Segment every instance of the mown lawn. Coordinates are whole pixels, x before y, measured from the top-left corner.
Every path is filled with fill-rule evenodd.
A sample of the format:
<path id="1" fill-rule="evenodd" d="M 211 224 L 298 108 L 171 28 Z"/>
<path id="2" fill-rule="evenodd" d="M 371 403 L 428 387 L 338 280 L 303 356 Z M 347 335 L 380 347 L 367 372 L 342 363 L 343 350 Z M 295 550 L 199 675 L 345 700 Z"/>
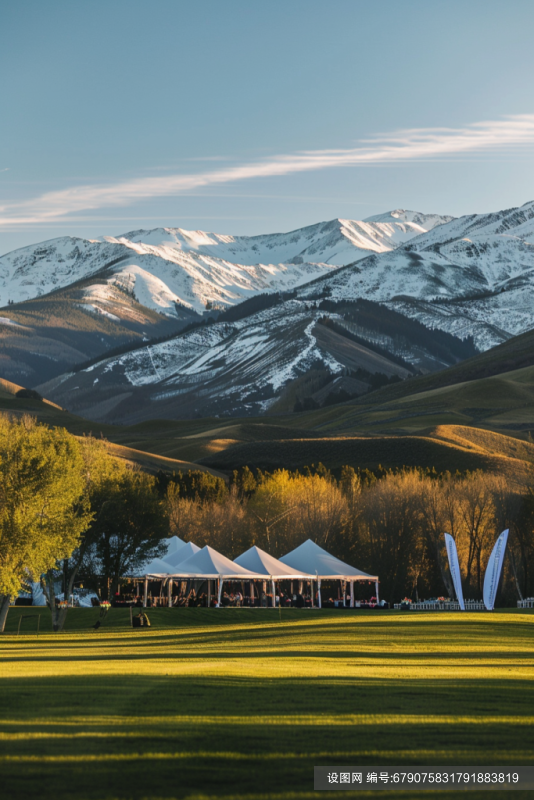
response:
<path id="1" fill-rule="evenodd" d="M 0 638 L 0 797 L 93 800 L 160 798 L 245 798 L 249 800 L 313 798 L 313 765 L 462 765 L 515 766 L 534 762 L 534 615 L 528 613 L 456 614 L 288 610 L 224 610 L 185 609 L 150 611 L 151 629 L 138 631 L 130 629 L 128 612 L 112 609 L 99 632 L 91 630 L 99 610 L 69 611 L 66 633 L 51 635 L 46 609 L 41 609 L 41 635 L 30 633 L 37 620 L 24 620 L 20 637 L 16 635 L 19 614 L 35 613 L 35 609 L 11 609 L 7 634 Z M 351 794 L 360 797 L 430 797 L 431 793 L 376 792 Z M 494 797 L 522 797 L 514 792 L 500 792 Z M 475 791 L 466 796 L 483 799 L 488 793 Z M 449 799 L 458 795 L 441 791 L 438 796 Z"/>

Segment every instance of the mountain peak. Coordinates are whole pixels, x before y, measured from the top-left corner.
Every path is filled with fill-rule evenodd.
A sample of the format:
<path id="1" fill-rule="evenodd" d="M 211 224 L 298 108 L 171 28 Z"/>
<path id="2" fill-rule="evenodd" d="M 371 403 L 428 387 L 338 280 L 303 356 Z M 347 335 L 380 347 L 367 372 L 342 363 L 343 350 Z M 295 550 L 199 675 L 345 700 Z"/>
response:
<path id="1" fill-rule="evenodd" d="M 364 221 L 370 223 L 405 223 L 410 225 L 419 227 L 422 233 L 428 231 L 435 227 L 449 222 L 455 219 L 455 217 L 448 215 L 428 214 L 423 212 L 413 211 L 400 208 L 380 214 L 367 217 Z"/>

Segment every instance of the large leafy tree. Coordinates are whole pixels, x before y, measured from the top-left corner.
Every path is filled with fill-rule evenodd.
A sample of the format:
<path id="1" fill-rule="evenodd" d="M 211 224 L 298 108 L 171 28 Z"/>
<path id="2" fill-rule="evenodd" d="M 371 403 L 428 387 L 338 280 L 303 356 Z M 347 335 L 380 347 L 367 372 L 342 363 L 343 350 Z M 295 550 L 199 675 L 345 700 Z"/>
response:
<path id="1" fill-rule="evenodd" d="M 35 579 L 72 553 L 91 518 L 91 511 L 83 499 L 84 492 L 83 459 L 80 445 L 76 438 L 59 428 L 51 429 L 28 417 L 17 420 L 0 417 L 0 631 L 4 629 L 11 596 L 15 596 L 29 578 Z"/>
<path id="2" fill-rule="evenodd" d="M 105 440 L 95 438 L 91 436 L 86 436 L 79 440 L 83 465 L 83 493 L 79 501 L 81 506 L 91 512 L 85 516 L 85 526 L 81 532 L 77 546 L 72 555 L 48 570 L 41 582 L 51 610 L 54 630 L 62 630 L 67 614 L 67 606 L 58 609 L 55 600 L 55 588 L 59 578 L 62 578 L 65 598 L 69 598 L 73 591 L 74 585 L 84 562 L 98 538 L 98 520 L 109 501 L 109 490 L 125 471 L 126 466 L 108 453 Z"/>
<path id="3" fill-rule="evenodd" d="M 114 474 L 101 481 L 94 489 L 91 496 L 92 507 L 99 509 L 87 533 L 90 544 L 87 550 L 86 559 L 95 574 L 103 578 L 112 593 L 116 591 L 120 578 L 130 574 L 147 561 L 163 553 L 162 540 L 168 536 L 169 524 L 166 502 L 157 489 L 155 479 L 145 473 L 123 466 Z"/>

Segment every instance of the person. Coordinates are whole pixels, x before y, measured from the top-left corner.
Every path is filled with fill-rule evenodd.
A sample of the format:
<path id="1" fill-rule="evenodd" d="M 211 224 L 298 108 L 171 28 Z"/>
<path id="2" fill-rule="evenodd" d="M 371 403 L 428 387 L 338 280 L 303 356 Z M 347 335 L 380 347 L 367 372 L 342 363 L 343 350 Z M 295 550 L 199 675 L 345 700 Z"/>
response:
<path id="1" fill-rule="evenodd" d="M 186 605 L 190 607 L 195 607 L 196 605 L 196 593 L 194 587 L 193 589 L 192 587 L 186 600 Z"/>
<path id="2" fill-rule="evenodd" d="M 242 605 L 242 596 L 239 590 L 238 590 L 235 595 L 235 604 L 238 608 L 239 607 Z"/>

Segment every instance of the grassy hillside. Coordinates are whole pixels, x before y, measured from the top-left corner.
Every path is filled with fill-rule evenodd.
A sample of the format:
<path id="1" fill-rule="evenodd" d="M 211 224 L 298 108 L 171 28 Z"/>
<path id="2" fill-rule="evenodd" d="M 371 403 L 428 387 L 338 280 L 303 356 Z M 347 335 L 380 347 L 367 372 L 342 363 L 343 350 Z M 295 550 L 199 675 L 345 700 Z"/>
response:
<path id="1" fill-rule="evenodd" d="M 88 421 L 46 403 L 10 394 L 0 387 L 0 411 L 17 414 L 30 413 L 45 423 L 65 427 L 76 435 L 91 434 L 107 438 L 112 453 L 149 471 L 201 469 L 229 472 L 245 464 L 263 469 L 289 468 L 298 469 L 320 461 L 332 469 L 348 464 L 361 468 L 419 466 L 451 471 L 481 469 L 506 473 L 516 484 L 524 480 L 534 459 L 534 446 L 525 440 L 466 425 L 442 424 L 443 417 L 456 419 L 453 413 L 442 414 L 431 412 L 426 404 L 417 406 L 413 399 L 407 398 L 393 407 L 361 408 L 356 417 L 352 405 L 329 408 L 332 419 L 325 422 L 323 412 L 286 417 L 282 420 L 271 417 L 242 420 L 225 420 L 207 419 L 183 422 L 156 420 L 134 426 L 110 426 Z M 353 425 L 356 430 L 371 430 L 372 434 L 340 435 L 336 430 Z M 309 427 L 289 427 L 297 421 L 308 423 Z M 392 427 L 396 430 L 393 435 L 383 431 Z M 321 415 L 320 423 L 313 419 L 314 415 Z"/>
<path id="2" fill-rule="evenodd" d="M 228 448 L 203 459 L 201 463 L 220 470 L 230 471 L 243 465 L 264 470 L 272 470 L 282 466 L 291 469 L 299 469 L 321 462 L 330 469 L 337 469 L 345 465 L 361 468 L 375 469 L 380 466 L 388 468 L 403 467 L 423 467 L 434 468 L 438 471 L 473 470 L 479 469 L 506 474 L 511 482 L 522 485 L 528 474 L 528 466 L 524 460 L 473 447 L 466 447 L 464 443 L 417 436 L 385 437 L 374 438 L 352 437 L 234 444 Z"/>
<path id="3" fill-rule="evenodd" d="M 403 434 L 418 431 L 423 432 L 440 424 L 455 424 L 486 428 L 512 434 L 527 433 L 534 429 L 534 366 L 492 376 L 434 388 L 424 389 L 424 379 L 416 379 L 384 389 L 343 405 L 300 415 L 300 425 L 333 434 L 359 431 Z"/>
<path id="4" fill-rule="evenodd" d="M 16 392 L 23 388 L 6 381 L 0 381 L 0 413 L 18 416 L 29 414 L 44 424 L 66 428 L 69 432 L 77 436 L 89 435 L 102 436 L 108 441 L 108 449 L 113 456 L 137 465 L 147 472 L 155 473 L 159 471 L 186 471 L 190 469 L 199 469 L 219 474 L 214 470 L 192 462 L 186 458 L 179 456 L 172 456 L 150 451 L 153 441 L 149 434 L 143 439 L 143 449 L 133 448 L 121 440 L 131 441 L 136 437 L 127 429 L 117 428 L 113 426 L 105 426 L 89 421 L 63 410 L 58 406 L 48 401 L 16 396 Z M 165 431 L 161 431 L 162 439 Z M 5 387 L 14 387 L 13 390 Z"/>
<path id="5" fill-rule="evenodd" d="M 469 381 L 478 380 L 522 369 L 526 367 L 534 366 L 534 331 L 530 331 L 510 339 L 506 342 L 443 370 L 409 380 L 381 390 L 373 395 L 379 403 L 385 398 L 392 400 L 401 398 L 413 394 L 449 386 Z"/>
<path id="6" fill-rule="evenodd" d="M 523 480 L 533 459 L 532 446 L 526 441 L 527 433 L 534 430 L 534 365 L 450 385 L 451 376 L 465 375 L 465 362 L 443 372 L 403 382 L 344 404 L 306 413 L 243 419 L 228 418 L 181 421 L 153 420 L 130 426 L 113 426 L 85 420 L 48 403 L 16 396 L 21 387 L 6 380 L 0 384 L 0 410 L 10 413 L 31 413 L 47 424 L 64 426 L 74 434 L 92 433 L 103 436 L 116 446 L 114 453 L 151 471 L 161 469 L 175 470 L 194 468 L 199 461 L 205 468 L 228 471 L 246 464 L 264 469 L 283 467 L 299 468 L 321 461 L 332 469 L 344 464 L 373 468 L 380 464 L 387 467 L 410 466 L 434 467 L 438 470 L 478 469 L 502 471 L 517 481 Z M 527 334 L 514 340 L 518 346 L 514 351 L 510 342 L 470 360 L 478 371 L 511 363 L 515 352 L 519 360 L 527 356 L 525 348 L 534 338 Z M 429 387 L 429 381 L 441 384 Z"/>
<path id="7" fill-rule="evenodd" d="M 528 613 L 406 614 L 391 612 L 330 612 L 251 610 L 166 609 L 148 612 L 154 627 L 137 633 L 129 628 L 129 612 L 113 609 L 98 634 L 91 631 L 99 610 L 69 611 L 65 634 L 30 634 L 36 620 L 24 620 L 21 637 L 14 635 L 21 610 L 11 611 L 0 651 L 0 766 L 3 794 L 13 800 L 35 797 L 88 800 L 140 800 L 144 798 L 241 800 L 313 800 L 313 765 L 351 764 L 355 767 L 447 765 L 514 766 L 533 763 L 534 748 L 532 736 L 534 693 L 533 615 Z M 486 790 L 469 792 L 472 800 L 486 799 Z M 407 790 L 402 797 L 415 800 L 421 793 Z M 393 797 L 395 793 L 377 791 L 372 797 Z M 443 800 L 452 800 L 456 793 L 442 792 Z M 43 608 L 42 623 L 46 632 L 48 615 Z M 516 797 L 504 791 L 498 797 Z"/>

